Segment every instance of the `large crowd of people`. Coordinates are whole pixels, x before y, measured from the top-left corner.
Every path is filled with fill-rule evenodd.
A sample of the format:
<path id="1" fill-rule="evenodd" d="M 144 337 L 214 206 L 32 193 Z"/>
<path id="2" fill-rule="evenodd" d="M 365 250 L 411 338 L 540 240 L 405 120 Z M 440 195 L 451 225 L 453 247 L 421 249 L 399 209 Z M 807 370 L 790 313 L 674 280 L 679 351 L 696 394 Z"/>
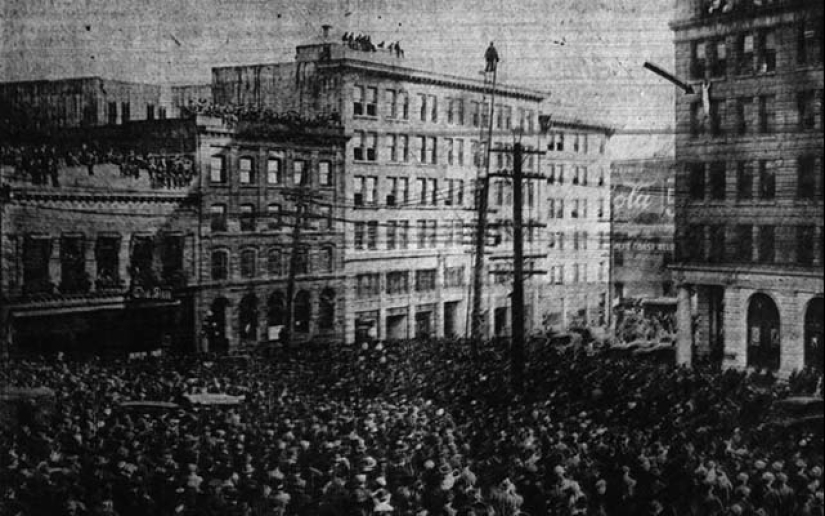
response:
<path id="1" fill-rule="evenodd" d="M 89 176 L 94 176 L 98 165 L 111 164 L 118 166 L 122 177 L 139 178 L 145 173 L 149 179 L 152 188 L 181 188 L 189 185 L 196 174 L 192 157 L 181 154 L 162 155 L 151 153 L 142 153 L 105 146 L 95 142 L 59 145 L 51 144 L 0 144 L 0 163 L 14 168 L 19 177 L 36 185 L 60 186 L 61 168 L 84 166 Z"/>
<path id="2" fill-rule="evenodd" d="M 17 360 L 6 364 L 1 381 L 21 388 L 48 387 L 56 392 L 52 409 L 37 417 L 23 410 L 17 425 L 7 425 L 1 432 L 0 513 L 12 515 L 378 515 L 440 515 L 823 516 L 823 429 L 775 421 L 777 401 L 792 394 L 821 394 L 822 382 L 772 382 L 755 373 L 657 365 L 592 353 L 574 353 L 545 348 L 533 351 L 521 395 L 508 389 L 506 351 L 499 345 L 483 344 L 476 357 L 459 341 L 430 340 L 366 345 L 362 347 L 294 350 L 267 359 L 199 356 L 149 357 L 142 360 Z M 221 393 L 239 404 L 188 405 L 183 398 L 192 393 Z M 154 402 L 126 409 L 124 400 Z"/>

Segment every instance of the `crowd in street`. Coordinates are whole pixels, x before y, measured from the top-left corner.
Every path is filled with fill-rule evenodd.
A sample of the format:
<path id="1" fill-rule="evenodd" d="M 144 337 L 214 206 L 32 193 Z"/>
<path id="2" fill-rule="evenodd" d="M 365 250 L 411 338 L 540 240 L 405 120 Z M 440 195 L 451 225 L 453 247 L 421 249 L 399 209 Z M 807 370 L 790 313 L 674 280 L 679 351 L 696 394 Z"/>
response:
<path id="1" fill-rule="evenodd" d="M 626 306 L 616 310 L 617 325 L 616 336 L 618 341 L 626 343 L 641 340 L 659 342 L 662 338 L 675 337 L 676 327 L 676 316 L 674 311 L 650 311 L 646 312 L 642 306 L 636 305 L 634 306 Z"/>
<path id="2" fill-rule="evenodd" d="M 195 175 L 194 163 L 191 157 L 180 154 L 164 155 L 149 153 L 138 153 L 133 150 L 123 150 L 103 146 L 94 142 L 86 142 L 77 144 L 56 145 L 52 144 L 0 144 L 0 164 L 13 167 L 18 175 L 36 185 L 60 186 L 60 172 L 63 167 L 84 166 L 89 176 L 94 176 L 97 165 L 110 164 L 118 165 L 121 177 L 140 178 L 141 174 L 147 175 L 153 188 L 181 188 L 190 184 Z"/>
<path id="3" fill-rule="evenodd" d="M 1 380 L 8 385 L 54 389 L 54 409 L 39 419 L 24 412 L 18 425 L 4 428 L 1 435 L 0 513 L 12 515 L 342 515 L 560 515 L 823 516 L 823 429 L 773 424 L 776 401 L 793 394 L 812 394 L 811 382 L 771 383 L 754 373 L 655 365 L 593 353 L 563 353 L 548 347 L 532 352 L 522 395 L 508 389 L 507 354 L 498 345 L 484 344 L 475 356 L 459 341 L 433 340 L 285 352 L 272 358 L 154 357 L 132 361 L 19 360 L 8 363 Z M 184 405 L 185 393 L 220 393 L 244 398 L 238 405 Z M 143 410 L 123 408 L 125 399 L 177 403 Z"/>
<path id="4" fill-rule="evenodd" d="M 404 57 L 404 52 L 399 41 L 387 43 L 383 41 L 377 44 L 372 42 L 371 36 L 347 32 L 342 37 L 342 41 L 346 43 L 351 49 L 369 52 L 376 52 L 385 48 L 396 55 L 396 57 Z"/>

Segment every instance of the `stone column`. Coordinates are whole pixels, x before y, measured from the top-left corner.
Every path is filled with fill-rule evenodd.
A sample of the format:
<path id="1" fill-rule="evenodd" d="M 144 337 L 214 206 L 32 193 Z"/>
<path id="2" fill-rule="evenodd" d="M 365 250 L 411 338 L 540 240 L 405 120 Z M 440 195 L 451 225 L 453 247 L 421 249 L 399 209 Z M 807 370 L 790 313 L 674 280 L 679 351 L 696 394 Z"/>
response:
<path id="1" fill-rule="evenodd" d="M 804 315 L 805 305 L 803 297 L 799 292 L 794 291 L 785 293 L 777 292 L 776 298 L 779 304 L 778 308 L 780 317 L 780 376 L 787 377 L 795 370 L 801 370 L 804 366 Z"/>
<path id="2" fill-rule="evenodd" d="M 677 294 L 677 343 L 676 358 L 678 364 L 691 365 L 693 340 L 692 327 L 691 294 L 689 288 L 685 285 L 680 285 Z"/>
<path id="3" fill-rule="evenodd" d="M 724 341 L 725 345 L 723 363 L 724 367 L 734 367 L 743 369 L 747 367 L 748 340 L 747 323 L 747 300 L 752 292 L 740 288 L 728 286 L 725 290 L 724 297 Z"/>

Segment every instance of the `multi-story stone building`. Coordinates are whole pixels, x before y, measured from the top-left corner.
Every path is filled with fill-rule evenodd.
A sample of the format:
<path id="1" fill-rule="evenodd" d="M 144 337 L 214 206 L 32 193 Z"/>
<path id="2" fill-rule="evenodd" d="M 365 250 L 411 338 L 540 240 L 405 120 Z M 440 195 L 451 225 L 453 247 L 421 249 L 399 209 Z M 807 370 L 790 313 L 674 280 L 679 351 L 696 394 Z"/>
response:
<path id="1" fill-rule="evenodd" d="M 193 327 L 193 288 L 197 280 L 197 199 L 193 194 L 195 167 L 194 123 L 184 126 L 176 121 L 168 120 L 53 132 L 50 136 L 20 135 L 4 140 L 2 147 L 0 217 L 0 325 L 4 350 L 32 352 L 107 352 L 166 348 L 189 349 Z"/>
<path id="2" fill-rule="evenodd" d="M 339 341 L 343 335 L 343 254 L 344 232 L 342 200 L 345 186 L 342 173 L 345 138 L 340 125 L 299 121 L 286 122 L 236 121 L 229 123 L 219 118 L 199 116 L 197 120 L 199 132 L 198 161 L 201 165 L 200 187 L 202 216 L 198 225 L 200 280 L 198 284 L 196 327 L 206 329 L 203 345 L 213 351 L 235 351 L 282 338 L 281 331 L 289 322 L 287 297 L 290 273 L 293 269 L 292 341 Z M 303 207 L 301 198 L 311 193 L 313 198 Z"/>
<path id="3" fill-rule="evenodd" d="M 312 44 L 298 46 L 296 62 L 213 69 L 213 99 L 216 104 L 245 105 L 282 112 L 293 111 L 304 116 L 337 112 L 350 139 L 345 153 L 346 197 L 339 202 L 345 212 L 346 340 L 351 342 L 364 333 L 381 339 L 464 334 L 468 317 L 468 297 L 472 260 L 463 236 L 472 233 L 475 180 L 485 155 L 479 143 L 486 140 L 491 98 L 483 81 L 405 68 L 402 51 L 379 48 L 370 49 L 327 36 Z M 496 85 L 493 118 L 494 146 L 513 142 L 513 129 L 524 128 L 524 143 L 537 147 L 540 92 L 504 85 Z M 509 306 L 509 289 L 486 289 L 491 334 L 495 326 L 496 308 Z M 528 162 L 526 171 L 537 171 L 538 159 Z M 534 196 L 534 209 L 538 211 L 539 195 Z M 499 334 L 507 329 L 498 324 Z"/>
<path id="4" fill-rule="evenodd" d="M 799 0 L 718 2 L 696 0 L 679 2 L 674 23 L 677 75 L 689 78 L 697 92 L 676 97 L 677 204 L 676 208 L 677 250 L 674 279 L 678 286 L 679 359 L 708 355 L 728 366 L 767 368 L 785 373 L 807 366 L 822 368 L 823 288 L 823 187 L 822 183 L 823 129 L 823 4 Z"/>
<path id="5" fill-rule="evenodd" d="M 24 125 L 31 130 L 51 128 L 84 127 L 94 127 L 127 123 L 133 121 L 173 118 L 178 115 L 172 112 L 173 101 L 171 88 L 158 85 L 114 80 L 97 77 L 81 77 L 68 79 L 12 82 L 0 83 L 0 101 L 6 121 L 21 130 Z"/>
<path id="6" fill-rule="evenodd" d="M 608 298 L 610 277 L 610 191 L 611 179 L 607 145 L 612 132 L 611 128 L 571 117 L 551 113 L 541 124 L 549 128 L 540 149 L 545 152 L 540 171 L 545 178 L 540 184 L 541 202 L 537 221 L 546 224 L 546 228 L 539 230 L 539 255 L 546 253 L 545 257 L 538 262 L 547 273 L 543 278 L 538 303 L 543 309 L 541 316 L 545 327 L 561 330 L 571 327 L 604 326 L 609 316 Z"/>
<path id="7" fill-rule="evenodd" d="M 294 265 L 294 340 L 343 338 L 343 299 L 340 281 L 343 234 L 339 206 L 344 186 L 341 176 L 345 137 L 340 125 L 294 118 L 245 116 L 216 117 L 191 114 L 181 119 L 117 123 L 110 126 L 64 128 L 50 117 L 34 132 L 16 125 L 3 125 L 2 168 L 3 199 L 0 208 L 0 257 L 3 343 L 13 351 L 113 351 L 154 349 L 160 346 L 183 350 L 236 351 L 280 336 L 280 328 L 288 322 L 286 297 L 291 269 Z M 310 191 L 315 205 L 301 216 L 301 232 L 295 234 L 297 200 L 286 197 L 289 192 L 301 197 Z"/>

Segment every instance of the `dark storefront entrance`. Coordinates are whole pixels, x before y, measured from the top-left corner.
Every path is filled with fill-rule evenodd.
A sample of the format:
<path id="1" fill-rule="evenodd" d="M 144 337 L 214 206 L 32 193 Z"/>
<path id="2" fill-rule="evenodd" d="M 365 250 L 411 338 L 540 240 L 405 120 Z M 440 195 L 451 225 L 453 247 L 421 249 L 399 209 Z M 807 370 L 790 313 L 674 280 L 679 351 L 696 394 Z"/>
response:
<path id="1" fill-rule="evenodd" d="M 759 368 L 767 368 L 775 371 L 779 369 L 780 361 L 780 323 L 778 310 L 772 299 L 765 294 L 757 293 L 752 296 L 749 302 L 747 319 L 748 351 L 748 366 Z"/>
<path id="2" fill-rule="evenodd" d="M 825 367 L 825 355 L 823 352 L 823 332 L 825 325 L 823 321 L 825 318 L 825 307 L 823 301 L 823 297 L 817 297 L 810 301 L 806 310 L 804 323 L 805 361 L 805 366 L 815 369 L 822 372 Z"/>

